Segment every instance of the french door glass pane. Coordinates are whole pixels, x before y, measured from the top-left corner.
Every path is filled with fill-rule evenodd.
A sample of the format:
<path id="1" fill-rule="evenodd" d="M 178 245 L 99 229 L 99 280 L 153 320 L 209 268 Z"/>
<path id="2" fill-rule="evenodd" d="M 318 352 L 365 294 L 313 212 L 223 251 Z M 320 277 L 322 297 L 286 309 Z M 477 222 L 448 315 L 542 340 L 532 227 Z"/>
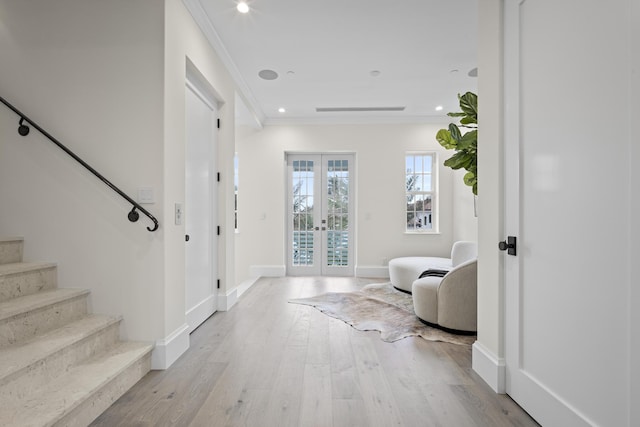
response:
<path id="1" fill-rule="evenodd" d="M 293 254 L 292 258 L 294 266 L 313 266 L 314 245 L 313 220 L 314 198 L 314 180 L 313 161 L 305 160 L 297 160 L 293 162 L 293 205 L 292 209 L 293 213 Z"/>
<path id="2" fill-rule="evenodd" d="M 349 169 L 348 160 L 328 160 L 327 169 L 327 266 L 348 266 L 349 242 L 349 225 L 348 221 L 349 205 Z"/>

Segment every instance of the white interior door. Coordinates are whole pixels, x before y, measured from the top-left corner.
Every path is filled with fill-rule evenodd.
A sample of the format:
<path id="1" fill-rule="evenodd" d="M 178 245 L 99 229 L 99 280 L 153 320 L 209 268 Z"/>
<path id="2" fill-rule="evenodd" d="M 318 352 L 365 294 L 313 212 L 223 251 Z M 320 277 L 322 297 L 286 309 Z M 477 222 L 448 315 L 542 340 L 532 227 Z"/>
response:
<path id="1" fill-rule="evenodd" d="M 184 208 L 185 230 L 187 237 L 185 252 L 185 285 L 186 317 L 190 333 L 217 310 L 217 234 L 216 229 L 217 219 L 217 186 L 215 181 L 217 118 L 215 103 L 192 84 L 187 84 L 186 93 L 186 131 L 185 204 Z"/>
<path id="2" fill-rule="evenodd" d="M 550 0 L 506 0 L 505 6 L 505 236 L 517 236 L 516 256 L 505 254 L 505 328 L 506 392 L 544 426 L 629 426 L 628 358 L 629 324 L 627 300 L 630 285 L 628 257 L 624 255 L 630 228 L 629 217 L 630 171 L 628 163 L 616 161 L 629 151 L 631 128 L 620 121 L 618 109 L 626 109 L 630 67 L 626 68 L 628 41 L 625 14 L 629 0 L 570 2 Z"/>
<path id="3" fill-rule="evenodd" d="M 289 275 L 298 275 L 315 276 L 321 275 L 352 276 L 354 272 L 353 261 L 354 246 L 353 231 L 353 220 L 354 176 L 353 172 L 354 154 L 289 154 L 287 158 L 288 182 L 288 226 L 287 230 L 288 266 L 287 271 Z"/>

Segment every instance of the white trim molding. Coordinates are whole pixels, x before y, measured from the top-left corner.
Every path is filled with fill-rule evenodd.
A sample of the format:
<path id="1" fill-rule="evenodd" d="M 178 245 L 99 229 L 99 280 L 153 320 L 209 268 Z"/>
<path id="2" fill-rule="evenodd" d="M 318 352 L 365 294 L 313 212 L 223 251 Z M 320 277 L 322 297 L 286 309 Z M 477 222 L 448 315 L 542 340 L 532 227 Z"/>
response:
<path id="1" fill-rule="evenodd" d="M 190 325 L 188 332 L 189 334 L 191 333 L 214 312 L 216 308 L 215 303 L 215 295 L 210 295 L 195 306 L 190 310 L 186 312 L 186 316 L 187 324 Z"/>
<path id="2" fill-rule="evenodd" d="M 218 293 L 218 305 L 217 309 L 221 311 L 227 311 L 231 309 L 236 303 L 238 299 L 237 288 L 235 288 L 225 293 Z"/>
<path id="3" fill-rule="evenodd" d="M 237 294 L 238 298 L 239 298 L 253 286 L 259 279 L 259 277 L 254 278 L 246 280 L 239 284 L 236 289 L 237 289 Z"/>
<path id="4" fill-rule="evenodd" d="M 282 265 L 251 265 L 250 268 L 250 276 L 255 278 L 264 277 L 282 277 L 286 276 L 286 266 Z"/>
<path id="5" fill-rule="evenodd" d="M 503 394 L 506 393 L 506 375 L 506 366 L 504 358 L 498 357 L 496 356 L 477 340 L 472 347 L 472 367 L 475 372 L 497 393 Z"/>
<path id="6" fill-rule="evenodd" d="M 389 271 L 388 266 L 356 266 L 355 273 L 356 277 L 375 278 L 389 278 Z"/>
<path id="7" fill-rule="evenodd" d="M 151 359 L 151 369 L 156 370 L 164 370 L 169 368 L 183 353 L 187 351 L 190 345 L 189 332 L 189 327 L 187 323 L 185 323 L 165 338 L 160 340 L 156 340 Z"/>

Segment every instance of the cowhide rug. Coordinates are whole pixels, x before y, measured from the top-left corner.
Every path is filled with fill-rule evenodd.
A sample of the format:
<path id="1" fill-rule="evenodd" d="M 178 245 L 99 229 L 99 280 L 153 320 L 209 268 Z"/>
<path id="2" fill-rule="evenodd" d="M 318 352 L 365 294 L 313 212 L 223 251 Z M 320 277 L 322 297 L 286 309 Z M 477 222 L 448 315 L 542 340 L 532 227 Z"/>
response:
<path id="1" fill-rule="evenodd" d="M 339 293 L 331 292 L 308 298 L 292 299 L 290 303 L 307 305 L 312 306 L 327 315 L 343 321 L 360 331 L 379 331 L 381 339 L 386 342 L 393 342 L 409 336 L 418 336 L 431 341 L 441 341 L 456 344 L 470 345 L 476 340 L 476 336 L 465 336 L 452 334 L 426 325 L 420 321 L 414 313 L 411 295 L 398 291 L 389 283 L 367 285 L 357 292 Z"/>

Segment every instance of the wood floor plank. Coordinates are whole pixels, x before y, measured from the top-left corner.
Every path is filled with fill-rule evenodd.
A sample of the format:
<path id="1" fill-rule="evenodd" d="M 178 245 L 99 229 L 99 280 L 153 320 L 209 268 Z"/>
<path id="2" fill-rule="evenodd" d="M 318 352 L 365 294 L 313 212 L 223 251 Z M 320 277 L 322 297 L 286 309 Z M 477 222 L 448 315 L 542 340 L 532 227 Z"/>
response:
<path id="1" fill-rule="evenodd" d="M 369 426 L 364 403 L 361 399 L 333 399 L 333 427 L 352 427 Z"/>
<path id="2" fill-rule="evenodd" d="M 495 394 L 471 368 L 471 350 L 469 346 L 427 341 L 420 338 L 408 338 L 391 343 L 381 341 L 379 332 L 361 332 L 336 319 L 326 316 L 312 307 L 289 303 L 289 299 L 313 296 L 326 292 L 347 292 L 381 280 L 311 277 L 307 278 L 262 278 L 244 295 L 230 311 L 216 313 L 191 334 L 189 350 L 169 370 L 151 372 L 109 408 L 92 426 L 116 426 L 139 427 L 173 426 L 208 427 L 216 426 L 277 427 L 285 426 L 320 427 L 423 426 L 536 427 L 535 421 L 506 395 Z"/>
<path id="3" fill-rule="evenodd" d="M 398 426 L 402 425 L 401 417 L 394 397 L 384 371 L 379 360 L 374 346 L 369 337 L 364 336 L 351 339 L 362 397 L 369 424 L 370 426 Z"/>
<path id="4" fill-rule="evenodd" d="M 306 364 L 305 366 L 299 426 L 327 426 L 331 425 L 333 421 L 331 383 L 330 366 L 327 364 Z"/>
<path id="5" fill-rule="evenodd" d="M 267 410 L 263 419 L 264 425 L 285 427 L 286 426 L 294 427 L 299 425 L 302 390 L 303 390 L 306 353 L 307 349 L 306 346 L 287 346 L 287 350 L 284 354 L 276 376 L 271 392 Z"/>

